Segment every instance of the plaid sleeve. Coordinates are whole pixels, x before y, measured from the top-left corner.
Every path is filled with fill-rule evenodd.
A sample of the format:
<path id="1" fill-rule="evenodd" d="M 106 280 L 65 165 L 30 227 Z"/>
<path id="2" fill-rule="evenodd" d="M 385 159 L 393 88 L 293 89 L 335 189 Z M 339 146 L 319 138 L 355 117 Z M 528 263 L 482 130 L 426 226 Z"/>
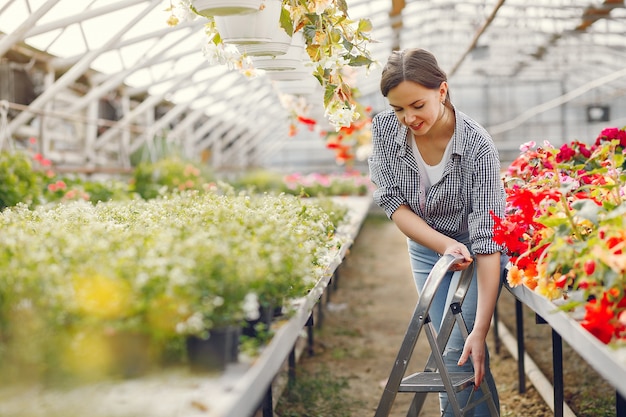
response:
<path id="1" fill-rule="evenodd" d="M 374 117 L 372 123 L 372 140 L 373 150 L 368 160 L 370 174 L 370 178 L 377 188 L 373 194 L 373 198 L 376 204 L 382 208 L 389 218 L 397 210 L 400 205 L 407 204 L 406 200 L 393 173 L 398 171 L 395 165 L 401 163 L 395 154 L 398 152 L 398 147 L 394 140 L 398 130 L 394 115 L 387 112 L 380 113 Z"/>

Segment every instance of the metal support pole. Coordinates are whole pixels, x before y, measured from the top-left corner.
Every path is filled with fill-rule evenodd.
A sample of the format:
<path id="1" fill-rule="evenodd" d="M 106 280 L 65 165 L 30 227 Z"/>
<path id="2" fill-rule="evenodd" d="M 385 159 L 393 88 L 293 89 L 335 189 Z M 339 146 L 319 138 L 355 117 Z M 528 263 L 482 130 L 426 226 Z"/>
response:
<path id="1" fill-rule="evenodd" d="M 262 413 L 263 417 L 273 417 L 273 407 L 272 388 L 272 384 L 270 384 L 267 391 L 263 402 L 262 409 Z"/>
<path id="2" fill-rule="evenodd" d="M 320 298 L 320 302 L 317 305 L 318 311 L 317 318 L 318 320 L 316 324 L 316 327 L 320 329 L 322 328 L 324 320 L 324 314 L 322 301 Z"/>
<path id="3" fill-rule="evenodd" d="M 313 327 L 314 323 L 313 316 L 312 313 L 306 323 L 308 340 L 308 350 L 309 356 L 313 356 L 314 355 L 314 351 L 313 347 L 314 341 Z"/>
<path id="4" fill-rule="evenodd" d="M 526 392 L 525 387 L 525 371 L 524 358 L 525 354 L 524 343 L 523 312 L 523 305 L 520 300 L 516 299 L 515 304 L 516 326 L 517 339 L 518 349 L 518 391 L 521 395 Z"/>
<path id="5" fill-rule="evenodd" d="M 616 391 L 616 417 L 626 417 L 626 400 L 620 393 Z"/>
<path id="6" fill-rule="evenodd" d="M 553 370 L 554 374 L 553 378 L 554 390 L 554 417 L 563 417 L 564 409 L 563 403 L 564 401 L 564 392 L 562 353 L 562 338 L 556 331 L 552 330 L 553 360 Z"/>
<path id="7" fill-rule="evenodd" d="M 288 385 L 289 387 L 293 386 L 294 383 L 295 385 L 296 377 L 296 357 L 295 348 L 293 348 L 290 353 L 288 357 Z"/>

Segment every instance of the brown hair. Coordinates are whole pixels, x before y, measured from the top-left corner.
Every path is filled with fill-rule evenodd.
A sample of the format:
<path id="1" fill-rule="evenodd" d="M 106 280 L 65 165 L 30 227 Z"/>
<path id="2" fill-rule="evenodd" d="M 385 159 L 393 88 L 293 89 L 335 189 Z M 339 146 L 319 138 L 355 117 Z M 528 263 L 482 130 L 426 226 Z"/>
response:
<path id="1" fill-rule="evenodd" d="M 415 49 L 393 51 L 383 69 L 380 85 L 381 93 L 386 98 L 390 90 L 398 86 L 402 81 L 411 81 L 421 85 L 429 89 L 438 89 L 442 82 L 447 81 L 447 77 L 445 73 L 439 66 L 436 59 L 433 54 L 423 49 Z M 444 101 L 450 102 L 449 92 Z"/>

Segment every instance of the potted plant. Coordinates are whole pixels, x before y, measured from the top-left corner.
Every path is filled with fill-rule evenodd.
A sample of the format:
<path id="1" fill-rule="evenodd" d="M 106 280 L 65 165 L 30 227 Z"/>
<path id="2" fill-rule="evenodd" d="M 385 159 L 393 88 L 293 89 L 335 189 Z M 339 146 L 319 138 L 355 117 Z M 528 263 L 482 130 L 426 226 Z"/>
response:
<path id="1" fill-rule="evenodd" d="M 314 2 L 303 0 L 283 0 L 280 16 L 280 25 L 289 36 L 300 31 L 304 38 L 306 51 L 311 61 L 311 73 L 324 89 L 323 104 L 326 116 L 331 124 L 337 129 L 343 126 L 348 126 L 359 118 L 356 99 L 353 95 L 354 86 L 350 86 L 341 70 L 343 66 L 368 67 L 374 63 L 367 49 L 370 41 L 371 22 L 364 19 L 356 21 L 349 18 L 347 7 L 345 1 L 333 0 Z M 236 48 L 226 44 L 216 25 L 214 17 L 203 15 L 207 20 L 205 31 L 208 37 L 204 52 L 211 63 L 226 64 L 241 71 L 245 74 L 256 75 L 254 64 L 248 55 L 240 53 Z M 167 24 L 176 25 L 181 19 L 190 19 L 201 14 L 188 0 L 180 0 L 168 9 L 170 16 Z"/>
<path id="2" fill-rule="evenodd" d="M 567 311 L 579 307 L 585 312 L 581 325 L 604 343 L 626 343 L 626 154 L 626 129 L 604 129 L 593 145 L 575 141 L 557 148 L 546 142 L 542 147 L 531 142 L 522 146 L 522 154 L 509 166 L 505 176 L 507 199 L 506 215 L 502 218 L 494 217 L 495 241 L 505 246 L 511 258 L 508 279 L 510 286 L 524 285 L 551 300 L 564 299 L 568 301 L 562 308 Z M 578 300 L 569 296 L 574 292 L 582 293 Z"/>
<path id="3" fill-rule="evenodd" d="M 197 13 L 203 16 L 223 16 L 247 14 L 252 13 L 261 7 L 262 0 L 188 0 L 189 6 Z"/>

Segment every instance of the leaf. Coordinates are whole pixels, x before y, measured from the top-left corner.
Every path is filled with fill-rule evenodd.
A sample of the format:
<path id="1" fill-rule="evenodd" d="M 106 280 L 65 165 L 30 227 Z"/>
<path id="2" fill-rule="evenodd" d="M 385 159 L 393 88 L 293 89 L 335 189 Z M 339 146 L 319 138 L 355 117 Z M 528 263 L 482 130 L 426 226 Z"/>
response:
<path id="1" fill-rule="evenodd" d="M 324 93 L 324 104 L 326 107 L 333 97 L 337 86 L 332 84 L 327 84 Z"/>
<path id="2" fill-rule="evenodd" d="M 280 25 L 285 31 L 289 36 L 293 36 L 294 31 L 293 22 L 291 19 L 289 11 L 285 8 L 281 7 L 280 17 L 279 19 Z"/>
<path id="3" fill-rule="evenodd" d="M 370 32 L 373 30 L 373 26 L 370 20 L 368 19 L 360 19 L 358 23 L 358 31 L 361 32 Z"/>
<path id="4" fill-rule="evenodd" d="M 626 202 L 624 202 L 618 206 L 611 211 L 606 215 L 606 219 L 623 219 L 626 214 Z"/>
<path id="5" fill-rule="evenodd" d="M 572 202 L 572 207 L 577 211 L 576 215 L 590 221 L 595 225 L 599 224 L 598 223 L 598 215 L 600 208 L 593 200 L 584 199 Z"/>
<path id="6" fill-rule="evenodd" d="M 569 312 L 573 311 L 577 308 L 585 304 L 584 302 L 576 300 L 571 300 L 567 302 L 558 306 L 557 310 L 560 311 Z"/>
<path id="7" fill-rule="evenodd" d="M 346 1 L 344 0 L 336 0 L 335 2 L 337 6 L 343 14 L 347 15 L 348 13 L 348 6 Z"/>
<path id="8" fill-rule="evenodd" d="M 373 60 L 363 56 L 358 56 L 356 57 L 352 57 L 350 60 L 349 65 L 352 66 L 368 66 L 372 64 Z"/>

